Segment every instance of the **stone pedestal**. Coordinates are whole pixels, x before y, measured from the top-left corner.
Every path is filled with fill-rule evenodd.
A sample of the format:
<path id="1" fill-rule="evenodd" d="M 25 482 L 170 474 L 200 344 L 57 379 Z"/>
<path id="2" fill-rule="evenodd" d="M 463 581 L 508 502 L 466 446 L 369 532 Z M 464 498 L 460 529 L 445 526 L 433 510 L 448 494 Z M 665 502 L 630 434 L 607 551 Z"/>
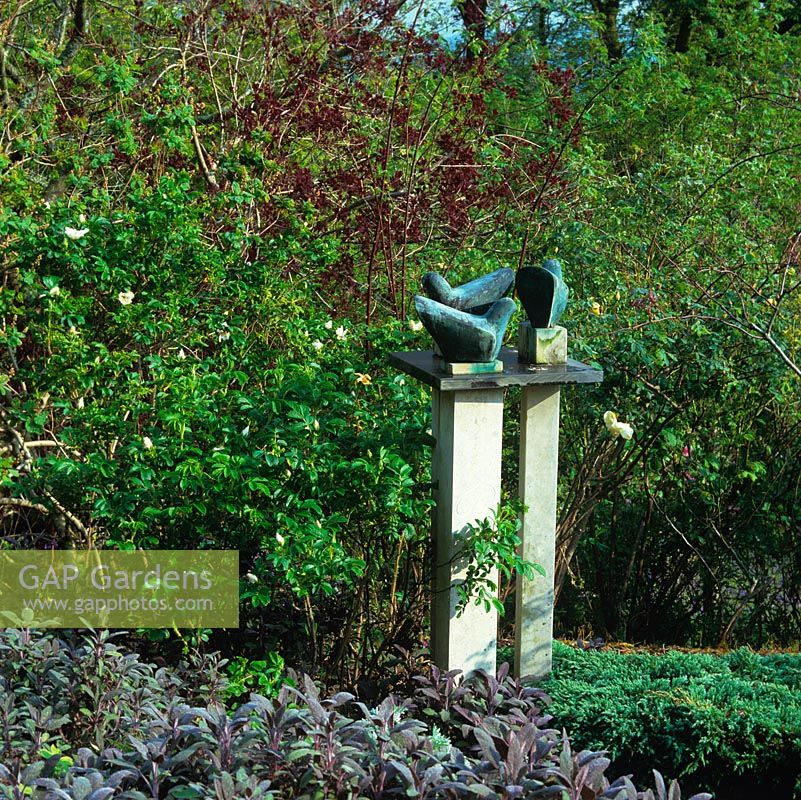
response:
<path id="1" fill-rule="evenodd" d="M 529 580 L 517 575 L 516 604 L 515 673 L 520 676 L 531 675 L 537 678 L 545 677 L 551 671 L 553 624 L 555 548 L 557 508 L 557 488 L 560 388 L 558 384 L 526 387 L 522 390 L 520 416 L 519 472 L 519 497 L 526 507 L 521 520 L 522 558 L 545 567 L 545 575 L 536 574 Z"/>
<path id="2" fill-rule="evenodd" d="M 513 386 L 521 386 L 520 496 L 529 509 L 522 517 L 522 556 L 545 567 L 546 577 L 536 575 L 531 581 L 518 579 L 517 590 L 515 668 L 517 675 L 545 676 L 551 666 L 559 409 L 561 385 L 601 382 L 603 372 L 572 360 L 556 365 L 537 365 L 520 362 L 517 351 L 503 348 L 499 355 L 504 371 L 484 374 L 448 374 L 443 361 L 431 351 L 390 353 L 390 364 L 432 387 L 432 431 L 435 441 L 432 469 L 436 500 L 432 614 L 432 660 L 443 669 L 495 671 L 497 614 L 472 604 L 457 618 L 458 595 L 454 587 L 467 566 L 459 558 L 454 537 L 466 524 L 487 518 L 499 504 L 501 489 L 501 456 L 504 389 Z"/>
<path id="3" fill-rule="evenodd" d="M 533 364 L 548 365 L 564 364 L 567 360 L 567 332 L 564 327 L 558 326 L 543 328 L 534 328 L 528 320 L 520 323 L 518 331 L 518 349 L 519 359 L 524 362 Z"/>
<path id="4" fill-rule="evenodd" d="M 500 502 L 503 407 L 503 389 L 444 391 L 434 389 L 432 395 L 432 433 L 436 441 L 433 457 L 432 474 L 435 502 L 433 600 L 431 618 L 431 651 L 434 662 L 444 669 L 460 669 L 467 673 L 480 669 L 495 672 L 497 620 L 495 615 L 472 603 L 467 605 L 460 616 L 456 615 L 459 598 L 456 586 L 465 576 L 468 564 L 459 554 L 455 536 L 468 525 L 492 515 Z M 497 584 L 497 572 L 489 578 Z"/>

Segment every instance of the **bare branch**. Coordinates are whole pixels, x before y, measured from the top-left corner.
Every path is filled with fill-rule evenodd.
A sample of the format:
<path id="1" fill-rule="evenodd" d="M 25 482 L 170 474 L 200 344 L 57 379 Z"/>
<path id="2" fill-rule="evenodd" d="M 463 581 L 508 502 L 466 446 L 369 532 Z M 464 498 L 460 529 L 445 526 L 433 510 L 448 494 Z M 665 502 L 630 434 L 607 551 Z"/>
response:
<path id="1" fill-rule="evenodd" d="M 206 182 L 210 187 L 216 190 L 220 188 L 215 175 L 210 166 L 206 158 L 195 125 L 191 127 L 194 147 L 197 156 L 201 171 Z"/>
<path id="2" fill-rule="evenodd" d="M 22 508 L 36 511 L 46 516 L 47 516 L 52 512 L 47 507 L 41 504 L 30 501 L 23 498 L 5 497 L 0 497 L 0 507 L 5 506 L 15 508 Z"/>

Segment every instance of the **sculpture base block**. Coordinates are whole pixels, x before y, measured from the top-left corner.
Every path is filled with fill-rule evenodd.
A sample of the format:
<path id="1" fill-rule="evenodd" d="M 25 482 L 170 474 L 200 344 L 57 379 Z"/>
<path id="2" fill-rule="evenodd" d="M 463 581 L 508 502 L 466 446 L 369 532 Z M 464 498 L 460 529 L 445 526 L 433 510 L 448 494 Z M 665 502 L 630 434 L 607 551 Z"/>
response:
<path id="1" fill-rule="evenodd" d="M 445 366 L 447 374 L 455 376 L 460 375 L 490 374 L 502 373 L 504 369 L 503 361 L 499 359 L 491 362 L 447 362 Z"/>
<path id="2" fill-rule="evenodd" d="M 565 364 L 567 360 L 567 332 L 564 327 L 556 326 L 545 328 L 534 328 L 529 321 L 520 322 L 518 340 L 518 359 L 526 363 L 550 365 L 559 364 Z"/>

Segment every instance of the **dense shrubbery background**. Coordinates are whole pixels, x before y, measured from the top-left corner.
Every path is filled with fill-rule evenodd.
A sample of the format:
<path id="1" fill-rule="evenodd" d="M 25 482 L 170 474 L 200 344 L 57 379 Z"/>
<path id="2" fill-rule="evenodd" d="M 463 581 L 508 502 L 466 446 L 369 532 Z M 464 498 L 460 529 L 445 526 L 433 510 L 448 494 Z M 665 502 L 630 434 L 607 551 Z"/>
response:
<path id="1" fill-rule="evenodd" d="M 395 5 L 376 2 L 290 4 L 129 2 L 116 6 L 76 0 L 56 7 L 12 3 L 0 16 L 0 241 L 2 245 L 0 416 L 0 522 L 7 546 L 232 546 L 243 551 L 243 630 L 211 643 L 260 662 L 323 670 L 333 682 L 378 693 L 397 644 L 411 649 L 425 638 L 428 477 L 427 394 L 385 367 L 385 352 L 426 342 L 406 324 L 421 272 L 436 267 L 456 278 L 553 254 L 563 258 L 573 293 L 567 317 L 573 356 L 604 366 L 605 384 L 564 394 L 558 619 L 563 629 L 651 641 L 798 645 L 801 601 L 801 551 L 799 547 L 798 260 L 799 39 L 782 3 L 640 4 L 611 31 L 600 2 L 539 9 L 470 30 L 485 43 L 432 35 Z M 635 424 L 635 440 L 625 446 L 606 439 L 599 417 L 609 407 Z M 693 36 L 679 40 L 687 16 Z"/>

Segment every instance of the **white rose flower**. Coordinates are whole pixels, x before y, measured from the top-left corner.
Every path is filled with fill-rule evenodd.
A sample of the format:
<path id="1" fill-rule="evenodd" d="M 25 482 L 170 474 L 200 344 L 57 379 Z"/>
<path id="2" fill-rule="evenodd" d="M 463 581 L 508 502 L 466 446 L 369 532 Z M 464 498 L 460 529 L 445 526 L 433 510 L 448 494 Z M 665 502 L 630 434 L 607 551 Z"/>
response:
<path id="1" fill-rule="evenodd" d="M 153 449 L 154 445 L 152 441 L 148 436 L 144 436 L 142 440 L 143 445 L 146 450 L 150 450 Z"/>
<path id="2" fill-rule="evenodd" d="M 78 409 L 83 409 L 85 406 L 85 401 L 84 397 L 80 397 L 77 401 L 76 405 Z"/>
<path id="3" fill-rule="evenodd" d="M 628 423 L 618 423 L 617 427 L 620 435 L 624 440 L 630 440 L 633 436 L 633 427 Z"/>
<path id="4" fill-rule="evenodd" d="M 341 326 L 335 330 L 336 335 L 339 340 L 343 340 L 346 339 L 347 333 L 347 329 Z"/>
<path id="5" fill-rule="evenodd" d="M 283 546 L 285 544 L 285 540 L 283 536 L 279 533 L 276 533 L 275 539 L 279 546 Z"/>
<path id="6" fill-rule="evenodd" d="M 82 238 L 89 232 L 89 228 L 76 229 L 69 226 L 64 227 L 64 232 L 67 237 L 72 240 L 78 240 Z"/>
<path id="7" fill-rule="evenodd" d="M 320 340 L 316 340 L 312 342 L 312 347 L 316 350 L 320 351 L 323 347 L 323 343 Z"/>
<path id="8" fill-rule="evenodd" d="M 78 220 L 80 224 L 84 224 L 86 221 L 86 217 L 82 212 L 79 216 Z"/>
<path id="9" fill-rule="evenodd" d="M 120 304 L 124 306 L 128 306 L 133 302 L 135 295 L 132 291 L 125 291 L 119 293 L 117 298 Z"/>
<path id="10" fill-rule="evenodd" d="M 324 325 L 325 329 L 330 330 L 333 328 L 333 322 L 332 320 L 328 320 Z"/>
<path id="11" fill-rule="evenodd" d="M 251 584 L 254 584 L 258 582 L 258 577 L 254 574 L 250 572 L 249 572 L 244 576 L 246 581 Z"/>
<path id="12" fill-rule="evenodd" d="M 60 287 L 56 285 L 52 287 L 51 287 L 48 293 L 51 296 L 56 296 L 60 295 Z"/>
<path id="13" fill-rule="evenodd" d="M 617 415 L 611 411 L 606 411 L 603 416 L 604 423 L 607 429 L 613 438 L 620 436 L 625 440 L 630 440 L 633 436 L 633 427 L 629 423 L 618 421 Z"/>
<path id="14" fill-rule="evenodd" d="M 421 331 L 424 327 L 422 321 L 409 320 L 409 327 L 413 332 L 417 332 Z"/>

